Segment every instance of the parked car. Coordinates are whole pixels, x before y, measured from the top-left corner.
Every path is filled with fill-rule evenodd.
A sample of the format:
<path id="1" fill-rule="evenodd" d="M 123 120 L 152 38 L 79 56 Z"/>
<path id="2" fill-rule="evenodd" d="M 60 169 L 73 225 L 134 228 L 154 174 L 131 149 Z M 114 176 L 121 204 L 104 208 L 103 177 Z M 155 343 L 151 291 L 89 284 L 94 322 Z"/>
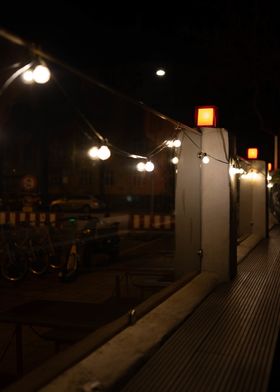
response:
<path id="1" fill-rule="evenodd" d="M 101 212 L 105 212 L 106 208 L 106 204 L 95 197 L 90 195 L 77 195 L 73 196 L 65 197 L 59 199 L 53 200 L 50 205 L 50 211 L 56 211 L 75 212 L 73 211 L 88 213 L 95 211 Z"/>

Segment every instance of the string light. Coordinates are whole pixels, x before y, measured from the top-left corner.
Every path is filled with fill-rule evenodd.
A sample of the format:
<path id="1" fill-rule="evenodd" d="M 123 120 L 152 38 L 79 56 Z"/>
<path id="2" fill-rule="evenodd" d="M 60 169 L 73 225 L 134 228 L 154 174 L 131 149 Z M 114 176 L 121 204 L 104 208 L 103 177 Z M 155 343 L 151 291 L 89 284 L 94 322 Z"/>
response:
<path id="1" fill-rule="evenodd" d="M 47 83 L 50 79 L 51 74 L 50 71 L 47 66 L 41 64 L 36 66 L 33 70 L 29 69 L 22 73 L 22 79 L 24 83 L 29 84 L 35 82 L 39 84 L 43 84 Z"/>
<path id="2" fill-rule="evenodd" d="M 40 84 L 44 84 L 48 82 L 50 78 L 50 72 L 48 68 L 46 66 L 42 65 L 37 65 L 33 71 L 33 79 L 36 83 Z"/>
<path id="3" fill-rule="evenodd" d="M 33 81 L 33 72 L 32 70 L 28 70 L 24 72 L 21 77 L 22 77 L 23 82 L 27 84 L 29 84 L 33 83 L 34 79 Z"/>
<path id="4" fill-rule="evenodd" d="M 210 161 L 210 159 L 208 155 L 206 154 L 208 153 L 203 152 L 199 152 L 198 154 L 198 158 L 200 158 L 204 164 L 208 164 Z"/>
<path id="5" fill-rule="evenodd" d="M 102 145 L 98 150 L 97 155 L 98 153 L 98 157 L 102 160 L 106 160 L 111 156 L 111 152 L 109 148 L 105 145 Z"/>
<path id="6" fill-rule="evenodd" d="M 116 94 L 115 91 L 89 77 L 50 55 L 46 54 L 23 40 L 17 37 L 2 31 L 0 36 L 15 43 L 31 48 L 33 53 L 45 59 L 47 59 L 63 67 L 77 76 L 81 77 L 89 82 L 94 84 L 102 88 L 111 93 Z M 32 79 L 38 83 L 44 84 L 49 80 L 51 75 L 49 70 L 45 65 L 41 64 L 35 67 L 34 71 L 31 70 L 32 62 L 17 70 L 4 84 L 0 90 L 0 96 L 13 80 L 24 73 L 27 72 L 23 77 L 25 81 L 30 83 Z M 121 154 L 134 159 L 147 159 L 147 157 L 129 153 L 118 148 L 108 143 L 108 145 L 103 145 L 98 149 L 97 147 L 87 154 L 93 159 L 96 159 L 96 154 L 98 158 L 103 160 L 108 159 L 111 155 L 111 151 L 108 146 L 109 145 L 116 151 Z M 167 147 L 170 148 L 174 147 L 178 149 L 181 145 L 181 140 L 173 138 L 173 140 L 169 140 L 162 143 L 158 146 L 149 154 L 147 156 L 151 157 L 157 154 Z M 195 131 L 181 123 L 180 128 L 177 124 L 176 130 L 182 132 L 199 150 L 200 148 L 197 143 L 194 142 L 188 133 Z M 229 164 L 227 155 L 225 160 L 221 160 L 210 155 L 204 152 L 197 155 L 206 165 L 209 161 L 209 157 L 210 157 L 217 161 L 225 164 Z M 77 110 L 89 127 L 95 134 L 100 142 L 107 140 L 102 135 L 98 133 L 92 125 L 78 109 Z M 154 170 L 154 163 L 150 161 L 143 163 L 145 166 L 145 170 L 150 171 Z M 154 114 L 173 123 L 175 122 L 159 113 L 153 111 Z M 166 72 L 163 70 L 158 70 L 158 76 L 163 76 Z M 129 99 L 118 92 L 117 94 L 125 99 Z M 135 104 L 139 104 L 139 102 L 134 102 Z M 147 110 L 152 111 L 148 107 Z"/>
<path id="7" fill-rule="evenodd" d="M 179 161 L 178 156 L 177 158 L 176 156 L 172 158 L 171 161 L 174 165 L 177 165 Z"/>
<path id="8" fill-rule="evenodd" d="M 145 163 L 143 162 L 138 162 L 136 166 L 137 170 L 137 171 L 142 172 L 146 171 L 145 170 Z"/>
<path id="9" fill-rule="evenodd" d="M 91 159 L 97 159 L 106 160 L 111 156 L 111 152 L 107 145 L 103 145 L 99 148 L 95 146 L 92 147 L 88 150 L 88 154 Z"/>
<path id="10" fill-rule="evenodd" d="M 89 149 L 88 154 L 89 155 L 91 159 L 98 159 L 98 149 L 99 151 L 98 147 L 94 146 L 93 147 Z"/>
<path id="11" fill-rule="evenodd" d="M 148 172 L 152 172 L 154 169 L 154 165 L 152 161 L 147 161 L 145 165 L 145 170 Z"/>

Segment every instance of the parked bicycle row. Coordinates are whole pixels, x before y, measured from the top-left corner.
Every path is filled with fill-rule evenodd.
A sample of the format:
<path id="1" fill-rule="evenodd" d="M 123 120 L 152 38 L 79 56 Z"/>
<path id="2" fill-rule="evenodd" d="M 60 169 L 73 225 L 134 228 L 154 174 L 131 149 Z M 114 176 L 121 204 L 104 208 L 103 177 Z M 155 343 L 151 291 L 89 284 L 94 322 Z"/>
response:
<path id="1" fill-rule="evenodd" d="M 10 281 L 19 281 L 23 279 L 29 271 L 33 274 L 37 275 L 41 275 L 50 269 L 61 269 L 59 277 L 63 278 L 71 273 L 76 272 L 80 263 L 87 265 L 91 262 L 93 254 L 102 252 L 106 253 L 113 259 L 117 258 L 119 250 L 119 240 L 117 224 L 105 224 L 95 218 L 93 219 L 87 219 L 81 229 L 77 230 L 77 225 L 71 221 L 66 223 L 63 228 L 58 228 L 48 224 L 41 226 L 31 226 L 26 223 L 22 223 L 16 226 L 7 224 L 0 226 L 0 263 L 1 273 L 4 278 Z"/>

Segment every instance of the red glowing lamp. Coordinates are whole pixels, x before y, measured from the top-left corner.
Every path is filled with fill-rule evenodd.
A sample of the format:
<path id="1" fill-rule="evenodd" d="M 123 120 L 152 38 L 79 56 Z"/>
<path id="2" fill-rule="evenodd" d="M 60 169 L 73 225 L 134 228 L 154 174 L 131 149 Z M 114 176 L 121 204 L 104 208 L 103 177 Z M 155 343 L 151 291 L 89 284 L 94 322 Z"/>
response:
<path id="1" fill-rule="evenodd" d="M 247 151 L 247 158 L 250 159 L 257 159 L 258 157 L 258 148 L 248 148 Z"/>
<path id="2" fill-rule="evenodd" d="M 216 127 L 217 119 L 217 107 L 215 106 L 197 106 L 195 109 L 195 125 L 198 127 Z"/>

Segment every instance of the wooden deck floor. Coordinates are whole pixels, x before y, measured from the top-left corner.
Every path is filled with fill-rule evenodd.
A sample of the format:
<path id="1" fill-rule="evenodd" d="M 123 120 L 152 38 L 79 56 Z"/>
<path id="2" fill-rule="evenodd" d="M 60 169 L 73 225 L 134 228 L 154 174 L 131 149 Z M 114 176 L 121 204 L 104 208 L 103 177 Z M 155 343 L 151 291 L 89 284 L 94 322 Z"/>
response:
<path id="1" fill-rule="evenodd" d="M 245 391 L 260 392 L 268 391 L 271 368 L 279 330 L 280 319 L 280 231 L 279 225 L 270 232 L 270 238 L 261 242 L 239 265 L 237 277 L 231 282 L 221 285 L 210 295 L 165 343 L 122 388 L 122 392 L 151 392 L 178 392 L 182 391 L 195 392 L 205 391 L 238 392 Z"/>

